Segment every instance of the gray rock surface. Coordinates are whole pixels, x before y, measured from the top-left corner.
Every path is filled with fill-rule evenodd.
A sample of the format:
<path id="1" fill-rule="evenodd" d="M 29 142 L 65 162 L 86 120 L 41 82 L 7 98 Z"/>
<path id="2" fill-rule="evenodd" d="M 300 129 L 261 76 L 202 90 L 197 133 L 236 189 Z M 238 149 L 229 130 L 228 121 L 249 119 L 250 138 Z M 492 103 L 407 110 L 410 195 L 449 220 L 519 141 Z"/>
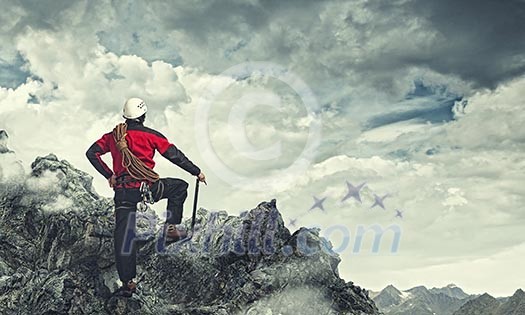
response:
<path id="1" fill-rule="evenodd" d="M 377 294 L 373 295 L 373 299 L 380 311 L 387 315 L 451 315 L 470 299 L 473 298 L 465 293 L 459 288 L 452 285 L 442 288 L 432 288 L 430 290 L 423 286 L 418 286 L 408 290 L 400 291 L 391 284 Z"/>
<path id="2" fill-rule="evenodd" d="M 435 287 L 429 290 L 432 293 L 442 293 L 451 297 L 460 299 L 464 299 L 469 297 L 469 294 L 465 293 L 462 289 L 457 286 L 453 284 L 450 284 L 445 287 L 439 288 L 435 288 Z"/>
<path id="3" fill-rule="evenodd" d="M 371 292 L 372 297 L 380 311 L 387 315 L 521 315 L 525 314 L 525 292 L 519 288 L 512 297 L 495 298 L 486 293 L 482 295 L 470 295 L 466 293 L 460 288 L 452 284 L 445 287 L 428 289 L 423 286 L 418 286 L 411 289 L 402 291 L 390 285 L 378 293 Z"/>
<path id="4" fill-rule="evenodd" d="M 24 170 L 21 161 L 17 160 L 17 158 L 14 151 L 10 150 L 8 146 L 8 140 L 9 138 L 7 132 L 4 130 L 0 129 L 0 182 L 17 180 L 20 174 L 23 174 Z"/>
<path id="5" fill-rule="evenodd" d="M 302 228 L 292 233 L 285 227 L 275 201 L 263 202 L 253 209 L 238 216 L 229 215 L 225 211 L 211 212 L 202 208 L 198 210 L 196 232 L 193 240 L 164 246 L 156 237 L 161 221 L 153 212 L 144 213 L 139 221 L 138 294 L 128 299 L 111 295 L 119 284 L 113 258 L 113 199 L 100 197 L 92 188 L 92 177 L 51 154 L 37 159 L 31 165 L 31 174 L 22 181 L 1 182 L 0 191 L 0 314 L 288 314 L 379 314 L 367 291 L 339 278 L 337 267 L 340 259 L 331 249 L 330 243 L 320 237 L 318 230 Z M 189 219 L 183 223 L 189 226 Z"/>
<path id="6" fill-rule="evenodd" d="M 8 135 L 6 131 L 4 130 L 0 130 L 0 154 L 12 152 L 7 146 Z"/>
<path id="7" fill-rule="evenodd" d="M 504 300 L 499 300 L 486 293 L 464 304 L 454 315 L 520 315 L 525 314 L 525 292 L 519 288 L 514 294 L 514 295 Z"/>
<path id="8" fill-rule="evenodd" d="M 374 302 L 379 309 L 388 309 L 389 307 L 401 304 L 403 301 L 403 295 L 401 291 L 400 291 L 392 285 L 389 285 L 383 289 L 383 290 L 373 297 Z"/>

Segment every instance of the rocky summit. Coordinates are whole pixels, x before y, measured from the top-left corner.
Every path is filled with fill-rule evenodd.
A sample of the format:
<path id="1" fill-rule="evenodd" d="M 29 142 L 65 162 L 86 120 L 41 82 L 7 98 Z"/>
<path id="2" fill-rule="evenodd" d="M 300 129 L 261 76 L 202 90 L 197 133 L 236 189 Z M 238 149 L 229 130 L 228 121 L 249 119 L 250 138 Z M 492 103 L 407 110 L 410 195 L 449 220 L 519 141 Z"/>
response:
<path id="1" fill-rule="evenodd" d="M 238 216 L 229 215 L 224 211 L 215 212 L 198 209 L 195 236 L 190 240 L 166 245 L 157 235 L 162 222 L 152 210 L 138 214 L 139 251 L 138 260 L 138 292 L 131 298 L 117 297 L 113 293 L 120 285 L 114 264 L 113 249 L 113 199 L 99 196 L 93 189 L 91 176 L 52 154 L 37 158 L 32 164 L 30 174 L 19 174 L 16 180 L 9 177 L 2 177 L 0 195 L 0 314 L 284 314 L 379 314 L 367 291 L 339 277 L 337 267 L 340 261 L 338 255 L 331 251 L 331 244 L 320 236 L 318 230 L 303 228 L 291 233 L 285 226 L 275 200 L 264 202 Z M 187 218 L 183 223 L 188 229 L 191 220 Z M 192 215 L 186 210 L 186 217 Z"/>

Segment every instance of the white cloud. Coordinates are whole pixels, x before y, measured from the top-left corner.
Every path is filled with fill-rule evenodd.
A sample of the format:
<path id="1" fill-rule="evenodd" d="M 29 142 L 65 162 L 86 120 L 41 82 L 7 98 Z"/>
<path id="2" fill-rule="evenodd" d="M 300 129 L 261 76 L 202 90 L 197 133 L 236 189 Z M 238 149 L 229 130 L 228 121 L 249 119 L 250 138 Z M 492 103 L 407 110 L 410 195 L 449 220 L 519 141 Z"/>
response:
<path id="1" fill-rule="evenodd" d="M 57 175 L 59 173 L 46 170 L 40 176 L 36 177 L 31 177 L 27 178 L 26 182 L 26 186 L 29 191 L 40 194 L 46 194 L 50 195 L 58 193 L 61 189 L 59 182 L 60 180 Z"/>
<path id="2" fill-rule="evenodd" d="M 442 204 L 449 207 L 449 209 L 454 209 L 455 206 L 460 206 L 468 204 L 468 200 L 464 198 L 464 193 L 460 188 L 454 187 L 452 187 L 447 190 L 448 195 Z"/>
<path id="3" fill-rule="evenodd" d="M 28 163 L 38 155 L 46 155 L 51 152 L 55 153 L 84 169 L 91 167 L 85 159 L 84 153 L 90 144 L 120 121 L 121 106 L 127 97 L 139 95 L 147 99 L 151 109 L 151 118 L 161 123 L 165 122 L 162 112 L 165 106 L 177 107 L 179 103 L 188 101 L 184 88 L 180 85 L 174 67 L 159 60 L 150 64 L 136 56 L 118 56 L 105 50 L 95 39 L 79 38 L 68 32 L 60 33 L 29 29 L 18 41 L 17 47 L 28 61 L 28 68 L 40 80 L 31 80 L 15 89 L 0 89 L 0 125 L 7 129 L 11 137 L 12 146 L 22 160 Z M 35 104 L 27 102 L 33 95 L 39 101 Z M 38 127 L 39 132 L 26 126 Z"/>
<path id="4" fill-rule="evenodd" d="M 458 122 L 451 125 L 447 131 L 449 139 L 461 147 L 472 149 L 481 148 L 489 150 L 504 150 L 521 151 L 524 149 L 525 131 L 522 124 L 525 119 L 525 114 L 522 109 L 525 102 L 522 97 L 522 92 L 525 88 L 525 77 L 520 78 L 500 86 L 493 92 L 481 91 L 469 98 L 469 103 L 465 108 L 465 115 L 459 118 Z"/>
<path id="5" fill-rule="evenodd" d="M 14 153 L 0 153 L 0 182 L 2 183 L 21 182 L 25 174 L 22 163 L 17 157 Z"/>
<path id="6" fill-rule="evenodd" d="M 525 191 L 520 183 L 524 181 L 522 156 L 523 148 L 518 129 L 522 102 L 519 94 L 525 81 L 521 78 L 495 91 L 480 93 L 469 100 L 470 111 L 456 121 L 440 126 L 418 124 L 416 134 L 413 128 L 400 129 L 400 137 L 380 139 L 388 148 L 417 148 L 423 143 L 429 147 L 440 147 L 436 154 L 428 155 L 416 150 L 408 155 L 408 160 L 401 160 L 384 155 L 371 157 L 333 156 L 313 166 L 292 187 L 275 187 L 283 214 L 287 219 L 297 218 L 300 225 L 320 225 L 326 228 L 335 224 L 343 224 L 348 228 L 353 242 L 358 225 L 370 226 L 376 222 L 386 227 L 392 224 L 400 224 L 403 232 L 400 251 L 394 255 L 389 254 L 391 239 L 387 237 L 383 243 L 381 255 L 370 255 L 371 238 L 359 255 L 350 255 L 349 249 L 343 252 L 342 275 L 349 279 L 361 279 L 361 283 L 368 283 L 376 289 L 391 283 L 416 285 L 422 283 L 421 279 L 428 279 L 427 285 L 442 285 L 440 281 L 448 282 L 472 276 L 465 263 L 458 267 L 457 261 L 468 261 L 475 265 L 489 256 L 496 257 L 500 251 L 509 251 L 525 241 L 521 232 Z M 363 205 L 353 201 L 339 202 L 346 192 L 345 179 L 356 185 L 367 181 L 367 185 L 362 191 Z M 517 286 L 504 289 L 510 282 L 501 282 L 493 289 L 484 286 L 485 279 L 474 286 L 474 279 L 469 278 L 468 288 L 479 288 L 474 290 L 493 290 L 493 294 L 511 293 Z M 373 202 L 373 193 L 392 195 L 384 201 L 388 211 L 369 209 Z M 307 211 L 313 203 L 312 196 L 328 197 L 324 204 L 327 213 Z M 413 281 L 407 282 L 409 272 L 408 268 L 425 270 Z M 425 267 L 440 265 L 440 276 L 436 276 Z M 393 209 L 404 210 L 404 220 L 395 219 Z M 495 133 L 490 126 L 497 124 L 509 126 Z M 342 241 L 341 236 L 333 235 L 336 248 Z M 508 263 L 501 257 L 494 266 L 504 266 Z M 472 138 L 485 140 L 479 142 L 467 141 Z M 465 273 L 465 277 L 458 277 L 458 270 Z M 373 130 L 364 134 L 372 135 Z M 364 142 L 357 145 L 368 145 Z"/>
<path id="7" fill-rule="evenodd" d="M 50 203 L 45 204 L 42 208 L 43 211 L 52 212 L 58 212 L 63 211 L 73 206 L 74 204 L 73 200 L 72 200 L 61 194 L 60 194 L 56 196 L 55 200 L 50 202 Z"/>
<path id="8" fill-rule="evenodd" d="M 444 287 L 454 278 L 454 283 L 470 294 L 482 294 L 486 292 L 498 297 L 510 296 L 519 288 L 523 288 L 523 281 L 525 274 L 522 269 L 515 267 L 521 264 L 522 258 L 525 254 L 525 244 L 519 244 L 513 247 L 503 250 L 492 255 L 481 258 L 469 258 L 450 263 L 440 263 L 418 268 L 403 268 L 402 256 L 392 257 L 388 260 L 399 262 L 400 270 L 390 273 L 384 273 L 382 266 L 373 259 L 369 259 L 370 266 L 363 272 L 367 275 L 356 274 L 357 280 L 361 278 L 377 279 L 372 286 L 375 290 L 381 289 L 389 283 L 382 280 L 393 276 L 397 279 L 396 286 L 401 289 L 408 289 L 421 284 L 419 279 L 425 278 L 430 279 L 424 284 L 428 287 Z M 380 257 L 385 260 L 390 257 Z M 479 284 L 486 283 L 485 287 Z M 510 271 L 513 276 L 508 276 Z M 410 277 L 405 276 L 410 273 Z M 433 277 L 429 278 L 430 273 Z"/>

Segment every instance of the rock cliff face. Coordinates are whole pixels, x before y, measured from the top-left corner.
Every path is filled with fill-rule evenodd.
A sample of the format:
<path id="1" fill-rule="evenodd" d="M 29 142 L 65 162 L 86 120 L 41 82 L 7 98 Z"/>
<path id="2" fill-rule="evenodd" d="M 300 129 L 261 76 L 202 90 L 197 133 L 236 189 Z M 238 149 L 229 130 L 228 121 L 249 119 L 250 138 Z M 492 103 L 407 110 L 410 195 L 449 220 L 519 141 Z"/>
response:
<path id="1" fill-rule="evenodd" d="M 6 131 L 4 130 L 0 130 L 0 154 L 12 152 L 7 148 L 7 143 L 8 135 Z"/>
<path id="2" fill-rule="evenodd" d="M 263 314 L 380 314 L 366 291 L 339 278 L 337 267 L 340 260 L 327 241 L 320 237 L 318 231 L 304 228 L 292 233 L 285 227 L 275 201 L 263 202 L 253 209 L 238 216 L 232 216 L 223 211 L 215 212 L 199 209 L 197 217 L 196 234 L 190 242 L 179 242 L 166 246 L 156 240 L 156 232 L 162 222 L 153 212 L 142 213 L 139 220 L 138 294 L 128 299 L 111 295 L 119 284 L 113 258 L 113 203 L 111 199 L 101 197 L 92 190 L 92 177 L 53 155 L 36 158 L 32 165 L 31 175 L 23 180 L 11 181 L 5 178 L 0 184 L 0 310 L 1 314 Z"/>
<path id="3" fill-rule="evenodd" d="M 468 302 L 459 309 L 454 315 L 518 315 L 525 314 L 525 292 L 519 288 L 514 294 L 514 295 L 502 301 L 499 300 L 486 293 Z"/>
<path id="4" fill-rule="evenodd" d="M 16 156 L 13 151 L 8 148 L 8 141 L 9 137 L 6 131 L 0 129 L 0 182 L 1 182 L 8 178 L 18 174 L 23 173 L 22 163 L 16 159 Z"/>

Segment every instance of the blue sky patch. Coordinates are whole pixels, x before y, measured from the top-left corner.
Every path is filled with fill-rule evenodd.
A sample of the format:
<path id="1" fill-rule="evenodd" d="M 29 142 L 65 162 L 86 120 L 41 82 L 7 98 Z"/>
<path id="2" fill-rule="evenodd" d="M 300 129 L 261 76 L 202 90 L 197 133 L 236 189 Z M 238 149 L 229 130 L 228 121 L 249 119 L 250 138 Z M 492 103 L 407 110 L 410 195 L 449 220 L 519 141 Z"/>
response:
<path id="1" fill-rule="evenodd" d="M 0 86 L 7 88 L 15 88 L 24 83 L 31 74 L 26 70 L 22 68 L 25 62 L 23 58 L 18 54 L 14 63 L 9 63 L 2 59 L 0 59 Z"/>

